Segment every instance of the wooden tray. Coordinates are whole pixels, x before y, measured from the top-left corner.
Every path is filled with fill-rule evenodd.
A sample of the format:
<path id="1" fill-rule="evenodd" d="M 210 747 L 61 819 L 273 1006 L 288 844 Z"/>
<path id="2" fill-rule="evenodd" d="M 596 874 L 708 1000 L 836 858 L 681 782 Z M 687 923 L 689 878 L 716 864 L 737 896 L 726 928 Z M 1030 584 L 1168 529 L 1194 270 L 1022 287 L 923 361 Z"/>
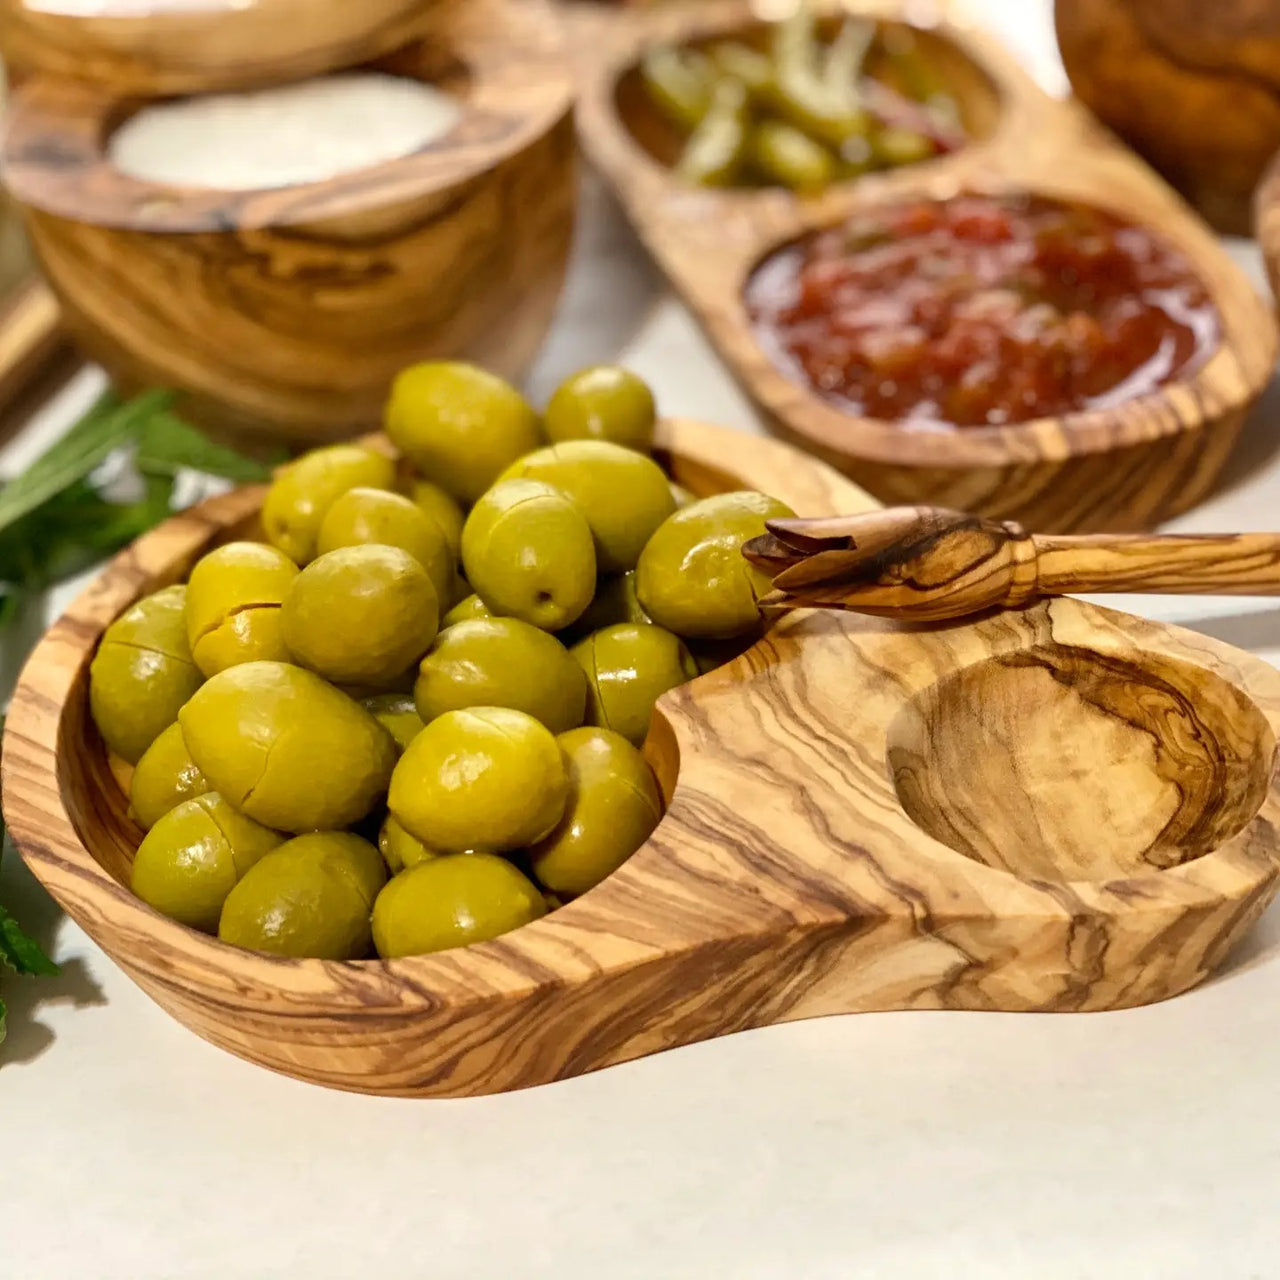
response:
<path id="1" fill-rule="evenodd" d="M 245 488 L 174 519 L 121 555 L 54 626 L 29 660 L 13 700 L 2 751 L 5 819 L 25 861 L 67 911 L 162 1007 L 212 1043 L 289 1075 L 354 1091 L 413 1096 L 471 1095 L 543 1083 L 719 1034 L 816 1015 L 885 1009 L 1086 1010 L 1119 1008 L 1169 997 L 1201 981 L 1261 912 L 1275 889 L 1280 796 L 1273 777 L 1280 716 L 1280 671 L 1205 638 L 1066 600 L 967 626 L 907 629 L 845 613 L 794 613 L 741 659 L 662 698 L 646 746 L 669 806 L 650 841 L 602 885 L 554 914 L 488 944 L 395 962 L 290 961 L 232 949 L 159 916 L 124 888 L 138 839 L 85 708 L 88 664 L 103 628 L 136 597 L 180 578 L 209 544 L 251 530 L 263 491 Z M 808 514 L 868 509 L 866 496 L 822 465 L 779 444 L 680 420 L 662 425 L 661 441 L 675 479 L 699 495 L 745 485 L 766 488 Z"/>
<path id="2" fill-rule="evenodd" d="M 784 435 L 836 466 L 889 504 L 925 502 L 1021 521 L 1044 531 L 1139 529 L 1182 511 L 1205 497 L 1230 452 L 1246 414 L 1273 373 L 1277 351 L 1276 325 L 1267 308 L 1209 231 L 1156 175 L 1079 108 L 1044 95 L 995 40 L 965 19 L 962 5 L 943 3 L 926 8 L 950 16 L 928 31 L 916 28 L 953 81 L 973 141 L 953 156 L 839 185 L 809 200 L 778 189 L 716 191 L 682 185 L 668 169 L 676 140 L 648 105 L 633 71 L 645 46 L 711 38 L 760 25 L 750 0 L 707 0 L 619 12 L 579 3 L 569 11 L 579 77 L 579 130 L 586 152 L 615 189 L 641 238 L 703 326 L 735 375 Z M 1207 285 L 1223 317 L 1221 346 L 1194 375 L 1117 407 L 1010 426 L 923 432 L 843 413 L 781 373 L 756 342 L 740 299 L 752 269 L 772 249 L 878 202 L 913 196 L 941 198 L 963 191 L 1023 191 L 1092 203 L 1149 226 L 1183 249 Z M 913 8 L 893 0 L 859 0 L 819 10 L 896 19 Z"/>

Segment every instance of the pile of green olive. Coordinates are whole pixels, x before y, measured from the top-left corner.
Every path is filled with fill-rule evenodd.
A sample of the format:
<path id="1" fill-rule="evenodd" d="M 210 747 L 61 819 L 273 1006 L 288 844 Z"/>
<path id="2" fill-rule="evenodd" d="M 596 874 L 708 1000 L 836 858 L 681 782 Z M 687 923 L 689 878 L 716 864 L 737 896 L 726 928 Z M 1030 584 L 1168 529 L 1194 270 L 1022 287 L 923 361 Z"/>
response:
<path id="1" fill-rule="evenodd" d="M 749 644 L 761 625 L 756 598 L 769 584 L 740 556 L 741 545 L 789 508 L 758 492 L 735 492 L 697 500 L 675 487 L 652 458 L 654 399 L 642 380 L 616 367 L 588 368 L 562 384 L 539 416 L 511 385 L 471 365 L 432 362 L 407 369 L 394 383 L 384 426 L 401 459 L 355 444 L 306 453 L 277 473 L 260 513 L 265 540 L 220 544 L 196 563 L 187 581 L 139 600 L 106 630 L 90 670 L 91 714 L 109 750 L 132 765 L 130 812 L 146 831 L 132 865 L 132 889 L 158 912 L 238 946 L 286 956 L 341 959 L 426 953 L 491 938 L 532 920 L 599 883 L 644 843 L 662 816 L 663 799 L 640 749 L 656 698 Z"/>
<path id="2" fill-rule="evenodd" d="M 641 64 L 640 77 L 651 103 L 685 139 L 675 170 L 684 180 L 704 186 L 776 185 L 812 193 L 869 171 L 912 164 L 956 149 L 964 143 L 957 103 L 905 27 L 887 27 L 878 35 L 876 23 L 847 18 L 829 43 L 821 37 L 812 10 L 802 5 L 791 17 L 766 27 L 761 42 L 723 38 L 704 45 L 649 50 Z"/>

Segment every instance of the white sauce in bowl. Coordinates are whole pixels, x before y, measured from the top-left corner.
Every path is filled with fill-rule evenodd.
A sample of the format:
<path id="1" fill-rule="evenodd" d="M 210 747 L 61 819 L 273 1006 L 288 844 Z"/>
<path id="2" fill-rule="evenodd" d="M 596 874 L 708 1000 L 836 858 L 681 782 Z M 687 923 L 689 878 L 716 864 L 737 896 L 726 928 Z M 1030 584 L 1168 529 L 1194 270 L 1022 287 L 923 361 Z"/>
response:
<path id="1" fill-rule="evenodd" d="M 126 121 L 108 140 L 109 161 L 123 174 L 157 183 L 222 190 L 275 188 L 323 180 L 406 156 L 450 132 L 462 113 L 456 99 L 421 82 L 375 72 L 353 72 L 242 93 L 213 94 L 171 100 L 147 107 Z"/>

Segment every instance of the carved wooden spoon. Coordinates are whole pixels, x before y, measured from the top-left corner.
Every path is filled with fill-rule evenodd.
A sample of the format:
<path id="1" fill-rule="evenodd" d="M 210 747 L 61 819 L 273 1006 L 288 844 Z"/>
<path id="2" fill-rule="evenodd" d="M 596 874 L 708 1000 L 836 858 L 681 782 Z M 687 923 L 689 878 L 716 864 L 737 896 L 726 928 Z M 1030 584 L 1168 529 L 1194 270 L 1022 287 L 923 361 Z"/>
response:
<path id="1" fill-rule="evenodd" d="M 999 607 L 1017 608 L 1037 598 L 1082 593 L 1132 593 L 1280 595 L 1280 534 L 1055 536 L 1030 534 L 1017 525 L 938 508 L 900 506 L 842 518 L 769 520 L 766 534 L 747 542 L 743 552 L 750 562 L 772 577 L 773 591 L 759 601 L 764 606 L 835 608 L 906 620 L 935 621 L 961 617 Z"/>

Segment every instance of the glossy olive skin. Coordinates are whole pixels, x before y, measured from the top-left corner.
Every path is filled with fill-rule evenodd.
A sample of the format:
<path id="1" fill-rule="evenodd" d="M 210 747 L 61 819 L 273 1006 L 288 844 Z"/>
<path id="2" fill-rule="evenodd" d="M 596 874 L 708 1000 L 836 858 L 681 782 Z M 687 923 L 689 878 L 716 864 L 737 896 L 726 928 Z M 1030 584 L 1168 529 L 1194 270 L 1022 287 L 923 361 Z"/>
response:
<path id="1" fill-rule="evenodd" d="M 599 727 L 575 729 L 558 737 L 569 767 L 569 797 L 564 816 L 549 836 L 528 851 L 534 875 L 544 888 L 565 898 L 582 894 L 613 872 L 645 842 L 662 816 L 662 800 L 652 773 L 639 751 L 621 735 Z"/>
<path id="2" fill-rule="evenodd" d="M 741 554 L 743 543 L 765 532 L 765 520 L 794 516 L 792 510 L 780 501 L 754 491 L 737 491 L 700 500 L 674 514 L 658 529 L 645 547 L 637 568 L 637 597 L 652 621 L 684 637 L 719 639 L 746 633 L 759 625 L 760 616 L 756 601 L 772 587 L 769 578 L 749 564 Z"/>
<path id="3" fill-rule="evenodd" d="M 261 514 L 262 524 L 267 540 L 297 564 L 304 565 L 314 557 L 320 525 L 331 504 L 344 493 L 355 487 L 391 489 L 395 482 L 395 467 L 390 457 L 361 446 L 342 444 L 314 450 L 301 456 L 278 473 L 265 498 Z"/>
<path id="4" fill-rule="evenodd" d="M 488 618 L 495 616 L 478 595 L 469 594 L 450 609 L 441 621 L 441 632 L 463 621 Z"/>
<path id="5" fill-rule="evenodd" d="M 444 537 L 455 562 L 460 560 L 461 533 L 466 515 L 459 503 L 441 487 L 429 481 L 416 479 L 411 484 L 408 496 L 438 528 Z"/>
<path id="6" fill-rule="evenodd" d="M 548 438 L 554 442 L 576 439 L 602 440 L 647 454 L 652 450 L 656 417 L 654 398 L 647 384 L 634 373 L 618 366 L 602 365 L 583 369 L 566 379 L 554 392 L 544 412 L 544 426 Z"/>
<path id="7" fill-rule="evenodd" d="M 278 549 L 261 543 L 233 542 L 214 549 L 197 562 L 188 580 L 185 609 L 187 636 L 195 662 L 206 677 L 240 662 L 259 660 L 288 660 L 281 627 L 280 604 L 298 572 L 297 565 Z"/>
<path id="8" fill-rule="evenodd" d="M 91 665 L 89 693 L 92 717 L 109 749 L 130 763 L 136 763 L 159 734 L 177 719 L 180 708 L 199 687 L 203 678 L 192 657 L 186 634 L 185 615 L 186 587 L 173 585 L 137 602 L 106 629 Z"/>
<path id="9" fill-rule="evenodd" d="M 572 644 L 601 628 L 620 623 L 646 623 L 650 621 L 636 597 L 634 570 L 624 574 L 598 578 L 596 593 L 591 603 L 581 616 L 559 637 L 567 644 Z"/>
<path id="10" fill-rule="evenodd" d="M 157 736 L 138 762 L 133 774 L 130 789 L 130 814 L 143 829 L 149 829 L 165 814 L 185 801 L 209 792 L 212 788 L 192 759 L 183 738 L 180 725 L 175 722 Z"/>
<path id="11" fill-rule="evenodd" d="M 429 860 L 394 877 L 380 893 L 373 909 L 373 936 L 378 955 L 386 959 L 437 952 L 494 938 L 546 914 L 547 904 L 537 887 L 518 869 L 501 857 L 479 853 L 453 855 Z"/>
<path id="12" fill-rule="evenodd" d="M 568 786 L 563 756 L 553 734 L 531 716 L 508 708 L 478 707 L 446 713 L 430 722 L 408 747 L 392 775 L 388 800 L 390 812 L 403 827 L 430 848 L 447 853 L 474 851 L 501 852 L 522 848 L 544 838 L 562 817 Z"/>
<path id="13" fill-rule="evenodd" d="M 508 480 L 494 486 L 474 505 L 463 528 L 462 549 L 464 571 L 475 592 L 495 614 L 515 617 L 548 631 L 560 630 L 575 621 L 591 602 L 596 582 L 596 557 L 592 533 L 585 518 L 570 499 L 553 487 L 533 480 Z"/>
<path id="14" fill-rule="evenodd" d="M 379 830 L 378 847 L 390 872 L 396 874 L 405 869 L 441 855 L 430 849 L 419 840 L 404 829 L 394 817 L 388 815 Z"/>
<path id="15" fill-rule="evenodd" d="M 216 793 L 207 793 L 186 801 L 161 816 L 142 841 L 135 855 L 130 885 L 137 896 L 163 914 L 186 925 L 211 933 L 216 931 L 224 901 L 240 879 L 265 855 L 282 843 L 284 837 L 240 813 Z"/>
<path id="16" fill-rule="evenodd" d="M 226 898 L 218 928 L 219 939 L 233 946 L 289 957 L 347 960 L 368 956 L 371 943 L 371 913 L 375 898 L 386 881 L 386 869 L 380 854 L 369 842 L 349 832 L 323 831 L 294 837 L 258 862 L 240 881 Z"/>
<path id="17" fill-rule="evenodd" d="M 628 448 L 599 440 L 571 440 L 535 451 L 508 468 L 502 479 L 521 478 L 543 481 L 563 491 L 581 511 L 591 529 L 595 541 L 598 569 L 601 574 L 622 573 L 634 568 L 650 536 L 676 508 L 668 479 L 654 461 Z"/>
<path id="18" fill-rule="evenodd" d="M 274 829 L 291 832 L 345 828 L 365 816 L 385 793 L 398 753 L 393 737 L 363 707 L 313 673 L 290 664 L 259 662 L 239 665 L 213 676 L 184 707 L 178 719 L 193 760 L 218 792 L 250 816 Z"/>
<path id="19" fill-rule="evenodd" d="M 586 680 L 581 667 L 555 637 L 519 619 L 502 617 L 465 621 L 442 632 L 420 664 L 415 699 L 421 719 L 428 722 L 444 713 L 476 706 L 510 707 L 532 716 L 556 734 L 582 724 L 586 703 Z"/>
<path id="20" fill-rule="evenodd" d="M 458 502 L 467 506 L 475 502 L 514 460 L 538 446 L 543 439 L 538 417 L 519 393 L 506 381 L 473 365 L 456 362 L 426 362 L 406 368 L 395 378 L 384 418 L 386 434 L 427 480 L 441 487 Z"/>
<path id="21" fill-rule="evenodd" d="M 440 602 L 450 601 L 454 590 L 455 558 L 442 531 L 418 506 L 400 494 L 369 488 L 356 488 L 346 492 L 331 505 L 320 526 L 317 542 L 318 556 L 345 547 L 373 544 L 397 547 L 412 555 L 426 570 Z"/>
<path id="22" fill-rule="evenodd" d="M 391 680 L 417 662 L 436 636 L 440 612 L 437 593 L 420 561 L 398 547 L 375 545 L 342 547 L 318 557 L 302 571 L 286 595 L 282 610 L 284 640 L 295 661 L 334 682 L 345 685 L 368 686 Z"/>
<path id="23" fill-rule="evenodd" d="M 620 624 L 599 630 L 570 650 L 588 676 L 587 724 L 611 729 L 638 747 L 646 738 L 655 700 L 663 693 L 693 678 L 698 672 L 692 656 L 677 636 L 654 624 Z"/>
<path id="24" fill-rule="evenodd" d="M 404 693 L 388 693 L 375 695 L 361 699 L 361 705 L 389 732 L 402 752 L 422 728 L 424 723 L 417 711 L 413 695 Z"/>

